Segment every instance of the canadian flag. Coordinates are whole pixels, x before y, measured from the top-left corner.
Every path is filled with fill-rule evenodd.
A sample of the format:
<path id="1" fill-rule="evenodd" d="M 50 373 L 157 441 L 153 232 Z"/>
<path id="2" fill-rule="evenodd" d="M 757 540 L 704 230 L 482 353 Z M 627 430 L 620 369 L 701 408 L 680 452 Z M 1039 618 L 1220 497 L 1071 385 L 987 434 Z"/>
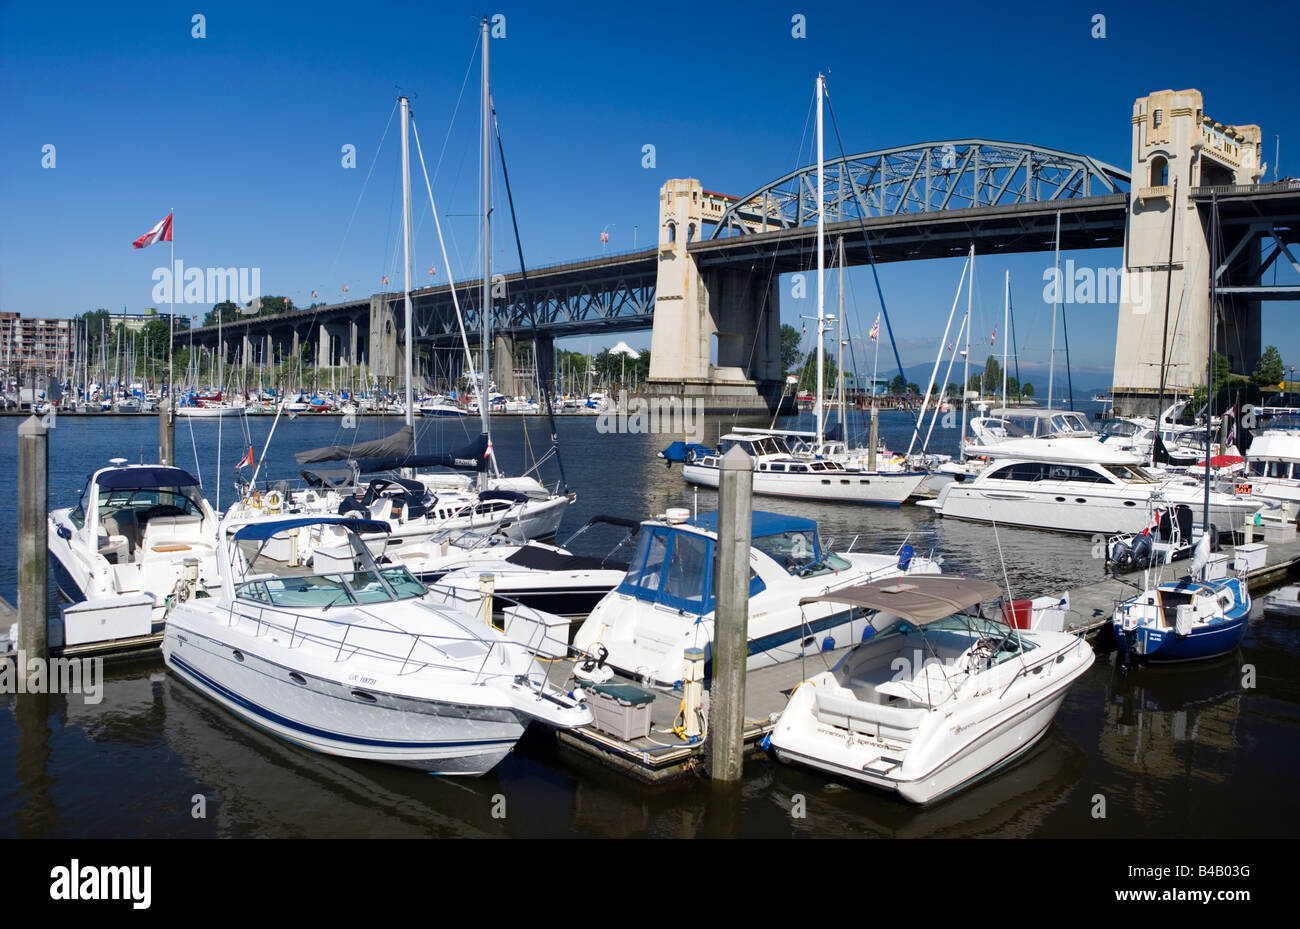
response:
<path id="1" fill-rule="evenodd" d="M 245 467 L 252 467 L 254 464 L 253 446 L 249 446 L 246 454 L 244 455 L 236 466 L 236 469 L 241 469 Z"/>
<path id="2" fill-rule="evenodd" d="M 137 249 L 144 248 L 159 241 L 172 241 L 172 226 L 173 214 L 169 213 L 165 218 L 157 224 L 148 232 L 133 242 L 133 247 Z"/>

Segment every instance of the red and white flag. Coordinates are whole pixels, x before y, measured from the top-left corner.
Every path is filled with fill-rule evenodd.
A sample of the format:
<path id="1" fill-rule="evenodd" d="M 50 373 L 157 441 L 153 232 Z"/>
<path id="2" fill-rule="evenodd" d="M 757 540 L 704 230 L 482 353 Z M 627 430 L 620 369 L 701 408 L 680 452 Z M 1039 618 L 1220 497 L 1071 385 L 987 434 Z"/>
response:
<path id="1" fill-rule="evenodd" d="M 165 218 L 157 224 L 148 232 L 133 242 L 133 247 L 137 249 L 143 248 L 160 241 L 172 241 L 172 226 L 173 214 L 169 213 Z"/>
<path id="2" fill-rule="evenodd" d="M 253 446 L 249 446 L 247 452 L 235 467 L 237 469 L 241 469 L 245 467 L 252 467 L 254 464 Z"/>
<path id="3" fill-rule="evenodd" d="M 990 344 L 992 346 L 995 344 L 997 331 L 995 327 L 992 333 Z"/>

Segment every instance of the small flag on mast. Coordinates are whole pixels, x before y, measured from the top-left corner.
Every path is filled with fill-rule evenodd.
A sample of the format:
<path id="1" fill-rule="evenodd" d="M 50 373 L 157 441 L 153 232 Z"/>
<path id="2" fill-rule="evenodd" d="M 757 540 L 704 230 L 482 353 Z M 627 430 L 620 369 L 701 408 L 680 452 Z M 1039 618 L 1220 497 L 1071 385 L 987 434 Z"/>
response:
<path id="1" fill-rule="evenodd" d="M 871 341 L 878 341 L 879 335 L 879 328 L 880 318 L 878 315 L 869 334 L 869 336 Z"/>
<path id="2" fill-rule="evenodd" d="M 235 466 L 237 470 L 246 467 L 252 467 L 254 463 L 253 447 L 250 445 L 246 454 L 241 459 L 237 465 Z"/>
<path id="3" fill-rule="evenodd" d="M 133 242 L 133 248 L 139 249 L 144 248 L 159 241 L 172 241 L 172 224 L 173 214 L 169 213 L 164 219 L 157 224 L 148 232 Z"/>
<path id="4" fill-rule="evenodd" d="M 991 337 L 990 344 L 992 346 L 995 344 L 997 331 L 995 326 Z"/>

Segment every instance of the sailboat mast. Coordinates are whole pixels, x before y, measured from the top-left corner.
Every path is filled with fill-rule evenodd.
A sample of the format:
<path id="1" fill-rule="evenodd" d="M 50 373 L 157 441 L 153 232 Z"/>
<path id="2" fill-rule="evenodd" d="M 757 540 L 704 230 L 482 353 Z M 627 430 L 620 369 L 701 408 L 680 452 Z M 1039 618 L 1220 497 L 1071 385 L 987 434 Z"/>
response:
<path id="1" fill-rule="evenodd" d="M 481 21 L 481 120 L 482 124 L 481 157 L 483 226 L 483 269 L 481 287 L 481 324 L 480 328 L 481 356 L 479 387 L 480 416 L 484 433 L 489 433 L 488 393 L 490 388 L 489 365 L 490 360 L 489 333 L 489 323 L 491 308 L 491 243 L 490 220 L 491 214 L 490 127 L 491 109 L 490 102 L 489 23 L 486 17 Z"/>
<path id="2" fill-rule="evenodd" d="M 969 375 L 970 363 L 970 335 L 974 280 L 975 276 L 975 248 L 973 242 L 970 249 L 970 280 L 968 286 L 968 303 L 966 319 L 966 338 L 963 381 L 961 393 L 962 399 L 962 425 L 960 443 L 965 441 L 967 426 L 967 410 L 968 402 L 967 398 L 970 379 Z"/>
<path id="3" fill-rule="evenodd" d="M 1009 269 L 1005 269 L 1004 299 L 1004 324 L 1003 328 L 1004 344 L 1002 367 L 1002 404 L 1005 409 L 1007 405 L 1007 341 L 1008 337 L 1010 297 L 1009 292 Z"/>
<path id="4" fill-rule="evenodd" d="M 823 453 L 823 438 L 824 350 L 824 246 L 825 224 L 824 196 L 823 133 L 823 108 L 824 78 L 820 73 L 816 80 L 817 100 L 816 137 L 818 169 L 817 177 L 817 387 L 815 406 L 816 445 L 818 457 Z"/>
<path id="5" fill-rule="evenodd" d="M 409 128 L 410 120 L 409 99 L 404 96 L 399 99 L 401 111 L 402 174 L 403 192 L 403 250 L 405 333 L 405 422 L 409 427 L 414 425 L 413 380 L 412 362 L 413 356 L 413 314 L 410 294 L 411 286 L 411 229 L 410 224 L 411 204 L 409 148 Z"/>
<path id="6" fill-rule="evenodd" d="M 844 253 L 843 236 L 838 241 L 839 274 L 838 281 L 839 292 L 838 296 L 837 369 L 838 401 L 838 421 L 841 432 L 841 439 L 847 444 L 848 440 L 845 405 L 844 376 L 842 358 L 844 341 L 843 330 L 844 304 Z"/>
<path id="7" fill-rule="evenodd" d="M 1055 281 L 1053 307 L 1051 346 L 1049 356 L 1049 382 L 1048 405 L 1049 410 L 1053 408 L 1053 393 L 1056 329 L 1057 312 L 1063 286 L 1060 269 L 1060 213 L 1059 210 L 1056 214 L 1055 231 Z"/>

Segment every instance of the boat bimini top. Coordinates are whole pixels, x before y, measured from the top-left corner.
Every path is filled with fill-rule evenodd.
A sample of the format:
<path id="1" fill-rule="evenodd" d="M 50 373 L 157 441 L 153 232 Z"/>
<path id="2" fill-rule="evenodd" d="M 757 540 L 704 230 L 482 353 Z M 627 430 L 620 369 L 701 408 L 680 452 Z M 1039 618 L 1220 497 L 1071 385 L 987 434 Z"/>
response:
<path id="1" fill-rule="evenodd" d="M 944 575 L 920 575 L 878 581 L 867 584 L 848 587 L 815 596 L 800 598 L 800 606 L 816 602 L 840 603 L 902 618 L 920 626 L 940 620 L 981 602 L 1002 596 L 1001 589 L 995 584 L 978 579 Z"/>

